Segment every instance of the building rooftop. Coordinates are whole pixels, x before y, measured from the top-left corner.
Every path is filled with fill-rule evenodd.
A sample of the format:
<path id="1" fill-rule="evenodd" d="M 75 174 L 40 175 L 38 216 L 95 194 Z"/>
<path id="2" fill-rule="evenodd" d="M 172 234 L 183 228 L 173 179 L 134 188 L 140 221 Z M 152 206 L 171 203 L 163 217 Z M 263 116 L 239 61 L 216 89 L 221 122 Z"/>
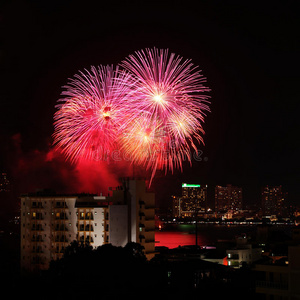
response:
<path id="1" fill-rule="evenodd" d="M 39 189 L 41 190 L 36 190 L 36 192 L 31 192 L 22 194 L 21 197 L 79 197 L 77 198 L 84 197 L 92 197 L 97 196 L 97 194 L 83 193 L 55 193 L 57 192 L 51 189 Z"/>

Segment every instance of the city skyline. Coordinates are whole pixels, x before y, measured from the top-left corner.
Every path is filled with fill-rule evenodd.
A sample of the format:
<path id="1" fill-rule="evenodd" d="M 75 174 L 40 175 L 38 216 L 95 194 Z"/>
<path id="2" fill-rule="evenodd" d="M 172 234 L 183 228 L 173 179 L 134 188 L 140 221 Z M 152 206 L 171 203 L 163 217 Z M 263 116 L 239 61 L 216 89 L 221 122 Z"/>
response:
<path id="1" fill-rule="evenodd" d="M 232 184 L 243 188 L 244 203 L 251 203 L 258 199 L 261 187 L 267 185 L 281 185 L 289 191 L 289 200 L 298 203 L 299 199 L 298 178 L 297 134 L 296 117 L 297 106 L 296 97 L 298 77 L 295 66 L 299 44 L 295 30 L 298 20 L 292 6 L 273 3 L 272 7 L 260 5 L 259 12 L 249 4 L 232 5 L 216 3 L 202 4 L 201 9 L 190 7 L 177 3 L 171 6 L 162 5 L 159 12 L 154 5 L 148 7 L 150 13 L 138 14 L 129 6 L 127 17 L 123 12 L 123 7 L 104 5 L 101 9 L 107 12 L 113 11 L 118 17 L 116 23 L 111 27 L 106 26 L 105 18 L 100 20 L 89 6 L 69 6 L 67 2 L 28 6 L 22 0 L 18 6 L 5 5 L 1 15 L 5 31 L 2 68 L 3 95 L 0 136 L 2 140 L 0 167 L 7 175 L 17 196 L 36 189 L 49 187 L 64 191 L 70 191 L 79 187 L 87 191 L 106 192 L 108 186 L 116 185 L 121 170 L 127 166 L 105 166 L 100 164 L 97 168 L 86 165 L 72 166 L 52 150 L 53 117 L 56 102 L 60 96 L 62 85 L 79 70 L 93 65 L 119 62 L 125 55 L 147 47 L 169 48 L 173 52 L 193 60 L 201 68 L 211 90 L 211 109 L 203 126 L 206 133 L 204 137 L 205 146 L 199 145 L 198 152 L 192 161 L 192 166 L 184 161 L 183 172 L 159 172 L 153 182 L 153 189 L 158 192 L 157 204 L 163 206 L 170 195 L 178 191 L 181 182 L 205 182 L 210 186 Z M 76 22 L 72 15 L 77 16 L 82 22 Z M 33 16 L 28 20 L 26 14 Z M 164 18 L 159 17 L 164 11 Z M 70 24 L 74 29 L 69 31 Z"/>

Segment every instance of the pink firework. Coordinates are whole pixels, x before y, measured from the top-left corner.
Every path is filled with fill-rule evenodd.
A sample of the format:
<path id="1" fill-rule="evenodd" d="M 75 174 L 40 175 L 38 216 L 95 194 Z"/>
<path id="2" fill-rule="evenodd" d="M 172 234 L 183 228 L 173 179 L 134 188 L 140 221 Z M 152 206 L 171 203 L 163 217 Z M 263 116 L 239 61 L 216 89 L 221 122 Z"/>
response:
<path id="1" fill-rule="evenodd" d="M 131 99 L 134 99 L 134 82 L 129 74 L 121 71 L 117 67 L 115 71 L 112 66 L 100 66 L 97 68 L 92 66 L 90 71 L 80 72 L 80 75 L 76 75 L 68 84 L 62 94 L 64 97 L 57 106 L 58 110 L 54 116 L 54 123 L 55 131 L 53 136 L 55 144 L 66 156 L 70 161 L 75 162 L 80 159 L 91 160 L 102 160 L 107 159 L 109 153 L 120 146 L 118 144 L 119 136 L 127 125 L 135 117 L 132 111 Z"/>
<path id="2" fill-rule="evenodd" d="M 62 94 L 64 97 L 57 106 L 58 110 L 55 114 L 54 120 L 55 131 L 53 135 L 56 146 L 73 162 L 80 160 L 107 160 L 113 150 L 121 150 L 124 159 L 131 157 L 132 163 L 142 165 L 151 171 L 150 185 L 157 169 L 171 170 L 175 168 L 182 169 L 182 162 L 187 159 L 191 162 L 191 150 L 197 151 L 197 145 L 203 141 L 202 136 L 204 132 L 202 126 L 205 115 L 205 111 L 209 111 L 208 96 L 202 94 L 210 90 L 203 85 L 205 79 L 191 62 L 173 54 L 169 54 L 168 50 L 160 50 L 155 48 L 136 52 L 121 63 L 124 70 L 110 66 L 91 67 L 91 71 L 80 72 L 71 79 Z"/>
<path id="3" fill-rule="evenodd" d="M 128 151 L 132 153 L 133 162 L 141 163 L 152 169 L 152 179 L 157 169 L 173 170 L 174 168 L 182 168 L 182 161 L 187 158 L 191 163 L 191 149 L 197 150 L 197 143 L 203 142 L 201 134 L 204 134 L 201 123 L 204 121 L 205 111 L 209 111 L 208 102 L 208 97 L 202 93 L 210 90 L 202 84 L 206 81 L 196 66 L 192 65 L 191 60 L 184 60 L 173 53 L 169 55 L 168 50 L 158 49 L 154 48 L 135 52 L 135 55 L 131 55 L 120 64 L 138 80 L 135 87 L 139 95 L 132 100 L 132 104 L 140 112 L 136 117 L 135 122 L 131 123 L 125 128 L 126 132 L 126 141 L 122 146 Z"/>

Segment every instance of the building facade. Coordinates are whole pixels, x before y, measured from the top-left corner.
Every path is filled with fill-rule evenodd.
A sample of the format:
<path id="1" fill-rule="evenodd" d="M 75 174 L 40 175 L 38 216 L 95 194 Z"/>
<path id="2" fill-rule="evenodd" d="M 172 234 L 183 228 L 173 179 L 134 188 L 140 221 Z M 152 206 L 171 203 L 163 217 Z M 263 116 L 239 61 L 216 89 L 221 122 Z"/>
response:
<path id="1" fill-rule="evenodd" d="M 21 268 L 31 271 L 47 269 L 51 260 L 55 260 L 61 258 L 65 249 L 74 239 L 83 242 L 88 242 L 94 246 L 98 246 L 110 241 L 107 228 L 106 213 L 108 209 L 108 203 L 105 197 L 92 195 L 52 195 L 40 193 L 26 195 L 21 197 Z"/>
<path id="2" fill-rule="evenodd" d="M 149 260 L 155 255 L 155 194 L 146 191 L 145 180 L 134 180 L 128 179 L 123 181 L 123 186 L 113 190 L 112 201 L 115 205 L 110 206 L 110 240 L 113 245 L 125 246 L 129 241 L 141 244 L 144 249 L 144 253 Z"/>
<path id="3" fill-rule="evenodd" d="M 172 201 L 173 218 L 190 218 L 205 213 L 207 210 L 207 185 L 202 186 L 199 184 L 194 184 L 182 183 L 182 196 L 180 197 L 173 196 Z"/>
<path id="4" fill-rule="evenodd" d="M 147 258 L 154 257 L 155 241 L 154 194 L 146 192 L 145 181 L 127 180 L 123 186 L 113 190 L 113 197 L 108 197 L 93 195 L 57 195 L 43 192 L 21 196 L 21 268 L 30 271 L 43 270 L 48 268 L 51 260 L 55 260 L 62 257 L 66 247 L 74 240 L 85 243 L 89 243 L 93 248 L 108 243 L 118 246 L 124 246 L 130 241 L 140 243 L 144 248 L 144 252 Z"/>
<path id="5" fill-rule="evenodd" d="M 280 186 L 266 186 L 262 188 L 261 199 L 262 207 L 262 211 L 263 215 L 284 215 L 285 213 L 285 202 L 286 194 L 283 192 L 281 184 Z"/>
<path id="6" fill-rule="evenodd" d="M 231 210 L 233 211 L 233 213 L 237 211 L 242 210 L 242 201 L 243 197 L 242 188 L 230 185 L 229 183 L 226 187 L 220 186 L 216 186 L 215 189 L 215 212 L 219 213 L 220 212 L 225 212 Z"/>

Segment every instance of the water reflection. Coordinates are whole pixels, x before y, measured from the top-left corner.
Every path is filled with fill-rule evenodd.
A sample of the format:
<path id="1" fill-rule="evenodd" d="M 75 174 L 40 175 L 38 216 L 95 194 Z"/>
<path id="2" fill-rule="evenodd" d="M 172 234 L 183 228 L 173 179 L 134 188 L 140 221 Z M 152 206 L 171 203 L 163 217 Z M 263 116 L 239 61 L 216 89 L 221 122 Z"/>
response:
<path id="1" fill-rule="evenodd" d="M 233 239 L 237 235 L 244 233 L 250 236 L 254 234 L 256 230 L 256 226 L 236 226 L 216 225 L 198 225 L 197 242 L 199 246 L 213 245 L 219 240 L 229 239 Z M 195 245 L 196 238 L 195 235 L 195 226 L 187 224 L 182 224 L 178 225 L 169 226 L 160 231 L 156 231 L 155 236 L 156 246 L 164 246 L 170 248 L 175 248 L 179 246 L 191 245 Z"/>

